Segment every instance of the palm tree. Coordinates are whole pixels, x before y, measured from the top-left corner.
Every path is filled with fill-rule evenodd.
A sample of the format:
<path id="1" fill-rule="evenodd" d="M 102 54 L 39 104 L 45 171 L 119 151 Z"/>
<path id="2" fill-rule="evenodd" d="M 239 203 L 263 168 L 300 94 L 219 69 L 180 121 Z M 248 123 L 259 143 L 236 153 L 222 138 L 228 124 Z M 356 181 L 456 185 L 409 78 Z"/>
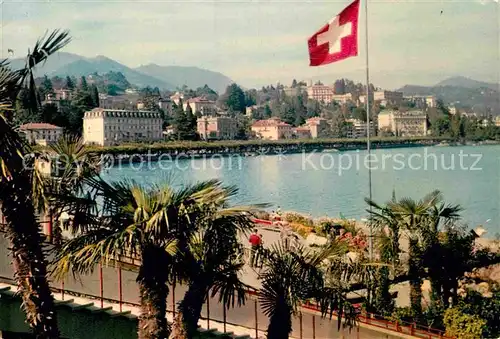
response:
<path id="1" fill-rule="evenodd" d="M 399 266 L 400 244 L 400 240 L 401 226 L 398 219 L 387 205 L 383 206 L 378 204 L 372 200 L 364 199 L 371 208 L 367 210 L 370 214 L 370 224 L 377 229 L 376 243 L 378 247 L 379 259 L 382 264 L 377 270 L 377 284 L 375 290 L 375 295 L 371 306 L 372 310 L 380 314 L 391 314 L 393 310 L 394 304 L 390 291 L 390 267 L 392 267 L 392 274 L 394 278 L 398 274 L 395 269 Z M 392 203 L 397 203 L 394 191 L 393 191 Z"/>
<path id="2" fill-rule="evenodd" d="M 57 206 L 58 202 L 57 197 L 70 195 L 74 193 L 79 194 L 84 194 L 84 180 L 93 177 L 97 175 L 102 162 L 100 157 L 88 149 L 84 144 L 83 138 L 71 135 L 65 135 L 55 143 L 49 145 L 48 149 L 43 150 L 32 159 L 34 171 L 33 180 L 33 200 L 38 213 L 49 215 L 49 222 L 58 221 L 61 213 Z M 54 242 L 57 246 L 62 241 L 61 234 L 61 227 L 57 227 L 53 230 L 54 234 L 49 234 L 49 240 Z M 36 164 L 39 162 L 44 162 L 51 165 L 51 174 L 47 175 L 41 172 L 41 167 Z"/>
<path id="3" fill-rule="evenodd" d="M 131 181 L 108 183 L 98 177 L 85 180 L 91 196 L 81 198 L 74 196 L 59 198 L 61 210 L 76 211 L 73 220 L 73 227 L 76 237 L 65 244 L 56 256 L 54 271 L 56 277 L 62 278 L 70 271 L 79 274 L 90 273 L 99 262 L 108 263 L 124 254 L 138 257 L 140 264 L 137 280 L 139 286 L 141 303 L 141 314 L 139 318 L 138 335 L 139 339 L 167 338 L 171 332 L 166 320 L 166 300 L 169 292 L 168 285 L 174 275 L 174 258 L 176 253 L 186 253 L 189 239 L 197 230 L 198 219 L 202 217 L 206 206 L 211 206 L 225 196 L 226 192 L 219 181 L 207 181 L 175 190 L 168 184 L 146 187 Z"/>
<path id="4" fill-rule="evenodd" d="M 346 293 L 340 285 L 327 285 L 322 265 L 325 260 L 331 257 L 339 249 L 332 247 L 314 252 L 299 245 L 289 244 L 279 244 L 273 246 L 264 256 L 264 270 L 261 276 L 262 286 L 260 290 L 259 299 L 264 314 L 270 318 L 267 334 L 267 338 L 278 339 L 286 339 L 292 331 L 292 315 L 297 313 L 299 306 L 307 300 L 316 300 L 319 304 L 324 315 L 328 314 L 332 315 L 334 310 L 338 310 L 339 322 L 343 316 L 348 320 L 347 325 L 352 325 L 352 321 L 355 317 L 355 313 L 351 304 L 346 301 Z"/>
<path id="5" fill-rule="evenodd" d="M 174 338 L 178 339 L 185 338 L 193 338 L 197 331 L 197 326 L 201 313 L 202 307 L 211 289 L 213 298 L 217 293 L 225 308 L 234 307 L 236 302 L 239 306 L 245 302 L 245 291 L 248 287 L 240 281 L 239 273 L 244 265 L 243 254 L 243 249 L 238 236 L 240 232 L 248 232 L 254 225 L 250 217 L 252 213 L 263 206 L 223 208 L 230 196 L 237 193 L 237 189 L 230 189 L 226 197 L 218 202 L 218 206 L 207 211 L 207 216 L 201 220 L 201 229 L 191 239 L 189 243 L 189 250 L 181 258 L 178 272 L 180 281 L 187 284 L 188 288 L 183 299 L 179 304 L 174 333 Z"/>
<path id="6" fill-rule="evenodd" d="M 427 268 L 431 286 L 431 308 L 448 307 L 448 301 L 449 291 L 445 292 L 446 291 L 443 272 L 447 272 L 450 263 L 445 261 L 447 256 L 444 250 L 443 243 L 439 238 L 441 232 L 446 228 L 446 234 L 449 234 L 448 239 L 452 239 L 450 232 L 456 233 L 451 228 L 460 218 L 460 211 L 463 209 L 458 205 L 452 205 L 439 201 L 429 210 L 429 218 L 426 229 L 422 232 L 423 246 L 423 265 Z M 456 286 L 458 289 L 458 280 Z"/>
<path id="7" fill-rule="evenodd" d="M 8 63 L 0 61 L 0 200 L 2 212 L 6 220 L 4 229 L 11 246 L 15 276 L 28 324 L 37 338 L 59 338 L 59 333 L 53 299 L 47 277 L 47 264 L 42 246 L 43 241 L 32 200 L 32 172 L 25 167 L 24 156 L 29 153 L 29 149 L 10 123 L 13 113 L 11 108 L 23 87 L 30 93 L 31 98 L 36 98 L 36 90 L 33 72 L 36 65 L 46 60 L 50 56 L 70 42 L 69 33 L 57 30 L 37 41 L 32 51 L 28 53 L 26 65 L 23 69 L 12 71 L 8 68 Z M 31 109 L 35 110 L 38 108 L 35 102 Z"/>

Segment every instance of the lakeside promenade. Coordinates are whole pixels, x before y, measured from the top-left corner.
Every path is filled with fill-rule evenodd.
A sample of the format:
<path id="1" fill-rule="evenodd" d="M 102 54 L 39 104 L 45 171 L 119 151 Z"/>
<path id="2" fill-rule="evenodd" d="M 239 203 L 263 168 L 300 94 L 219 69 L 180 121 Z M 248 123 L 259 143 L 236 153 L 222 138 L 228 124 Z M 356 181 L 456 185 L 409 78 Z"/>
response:
<path id="1" fill-rule="evenodd" d="M 82 299 L 82 303 L 94 302 L 95 306 L 110 307 L 119 312 L 130 310 L 135 316 L 139 314 L 138 306 L 140 302 L 135 270 L 130 268 L 117 269 L 116 267 L 108 267 L 104 266 L 101 270 L 98 266 L 93 273 L 76 279 L 69 277 L 62 283 L 52 282 L 52 287 L 66 290 L 66 294 L 56 293 L 54 297 L 65 299 Z M 337 338 L 352 339 L 356 338 L 379 339 L 411 338 L 408 331 L 399 333 L 394 330 L 386 329 L 360 322 L 359 331 L 356 327 L 350 331 L 346 329 L 337 330 L 337 319 L 322 318 L 318 312 L 303 309 L 302 316 L 293 317 L 293 331 L 290 338 L 311 338 L 326 339 Z M 253 338 L 264 338 L 268 323 L 268 319 L 262 312 L 258 301 L 255 296 L 250 295 L 245 305 L 224 312 L 222 307 L 217 298 L 209 298 L 209 302 L 203 306 L 202 317 L 199 324 L 204 328 L 210 327 L 222 331 L 224 323 L 228 324 L 229 328 L 249 335 Z M 0 281 L 4 283 L 11 281 L 13 274 L 7 241 L 0 232 Z M 174 306 L 181 300 L 186 290 L 185 286 L 176 285 L 175 288 L 171 287 L 169 298 L 167 305 L 168 319 L 173 319 Z M 260 286 L 257 278 L 257 274 L 252 268 L 245 266 L 242 273 L 242 278 L 245 283 L 256 288 Z M 279 233 L 265 228 L 259 228 L 259 232 L 263 234 L 265 246 L 270 246 L 279 240 Z M 248 244 L 247 235 L 241 235 L 242 244 Z M 439 338 L 426 335 L 425 338 Z M 102 286 L 100 283 L 102 275 Z M 122 301 L 119 305 L 117 301 Z"/>

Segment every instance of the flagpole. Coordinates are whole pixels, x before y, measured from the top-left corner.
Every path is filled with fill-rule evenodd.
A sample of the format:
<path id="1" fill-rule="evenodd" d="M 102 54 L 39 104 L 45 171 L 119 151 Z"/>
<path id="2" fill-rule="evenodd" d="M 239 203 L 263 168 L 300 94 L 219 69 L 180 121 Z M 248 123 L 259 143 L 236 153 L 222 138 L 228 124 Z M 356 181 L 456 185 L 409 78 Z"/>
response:
<path id="1" fill-rule="evenodd" d="M 369 46 L 368 41 L 368 0 L 364 0 L 365 8 L 365 53 L 366 81 L 366 98 L 365 102 L 366 106 L 367 134 L 367 151 L 369 160 L 371 162 L 371 153 L 370 130 L 370 117 L 371 119 L 370 110 L 370 102 L 369 89 L 370 85 L 369 72 L 369 55 L 368 50 Z M 373 260 L 373 228 L 369 218 L 368 217 L 369 227 L 369 250 L 370 260 Z M 370 202 L 372 199 L 372 180 L 371 165 L 369 161 L 368 170 L 368 178 L 369 196 Z M 369 210 L 371 213 L 372 209 L 371 203 L 369 206 Z"/>

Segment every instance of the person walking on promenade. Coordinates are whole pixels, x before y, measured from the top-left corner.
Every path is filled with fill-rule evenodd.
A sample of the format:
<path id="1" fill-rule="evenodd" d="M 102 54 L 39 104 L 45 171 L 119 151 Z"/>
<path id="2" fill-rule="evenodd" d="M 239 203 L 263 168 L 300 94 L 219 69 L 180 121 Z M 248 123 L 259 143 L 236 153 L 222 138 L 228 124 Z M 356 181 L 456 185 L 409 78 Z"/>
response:
<path id="1" fill-rule="evenodd" d="M 262 234 L 258 234 L 260 241 L 259 245 L 257 247 L 256 252 L 255 267 L 260 268 L 262 268 L 263 264 L 264 249 L 263 244 L 263 236 Z"/>
<path id="2" fill-rule="evenodd" d="M 258 248 L 261 243 L 261 239 L 258 234 L 258 230 L 254 228 L 254 232 L 250 235 L 249 240 L 250 246 L 251 244 L 250 259 L 250 267 L 254 267 L 256 263 L 257 255 Z"/>

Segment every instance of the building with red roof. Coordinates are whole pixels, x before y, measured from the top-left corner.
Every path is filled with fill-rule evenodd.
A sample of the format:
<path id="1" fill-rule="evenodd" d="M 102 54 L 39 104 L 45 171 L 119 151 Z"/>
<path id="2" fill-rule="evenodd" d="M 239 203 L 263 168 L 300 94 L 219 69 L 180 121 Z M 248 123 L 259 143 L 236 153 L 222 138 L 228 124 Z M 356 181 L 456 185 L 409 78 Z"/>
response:
<path id="1" fill-rule="evenodd" d="M 293 137 L 293 129 L 291 125 L 280 120 L 280 118 L 275 117 L 265 120 L 259 120 L 254 123 L 251 128 L 252 132 L 257 136 L 257 138 L 268 140 L 273 140 L 288 139 Z"/>

